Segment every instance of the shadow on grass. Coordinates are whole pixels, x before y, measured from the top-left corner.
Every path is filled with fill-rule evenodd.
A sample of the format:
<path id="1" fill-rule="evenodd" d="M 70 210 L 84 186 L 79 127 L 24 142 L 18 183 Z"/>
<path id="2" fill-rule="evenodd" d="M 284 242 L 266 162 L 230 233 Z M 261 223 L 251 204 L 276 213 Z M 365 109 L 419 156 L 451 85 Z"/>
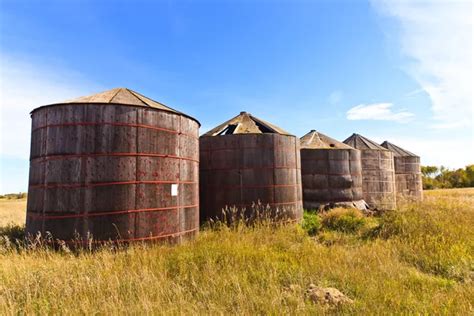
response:
<path id="1" fill-rule="evenodd" d="M 25 236 L 25 228 L 23 225 L 9 224 L 9 225 L 1 227 L 0 228 L 0 237 L 5 237 L 9 239 L 10 240 L 24 240 Z"/>

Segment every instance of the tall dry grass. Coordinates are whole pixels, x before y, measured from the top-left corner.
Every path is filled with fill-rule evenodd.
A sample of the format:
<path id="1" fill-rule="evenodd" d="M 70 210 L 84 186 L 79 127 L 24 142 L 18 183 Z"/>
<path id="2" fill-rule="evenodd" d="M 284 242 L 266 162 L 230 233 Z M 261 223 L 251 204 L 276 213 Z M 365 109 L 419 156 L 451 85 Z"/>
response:
<path id="1" fill-rule="evenodd" d="M 116 313 L 219 314 L 235 313 L 242 314 L 283 314 L 345 313 L 356 314 L 472 314 L 474 256 L 474 189 L 460 192 L 456 191 L 428 192 L 423 203 L 404 204 L 397 211 L 385 214 L 379 218 L 368 218 L 350 229 L 342 229 L 347 221 L 343 212 L 326 216 L 330 225 L 321 219 L 313 237 L 298 225 L 276 226 L 264 223 L 251 226 L 235 225 L 231 228 L 219 225 L 203 230 L 198 239 L 178 246 L 140 245 L 122 249 L 103 249 L 99 251 L 74 253 L 66 249 L 58 250 L 42 247 L 34 249 L 16 248 L 3 242 L 0 248 L 0 314 L 36 313 L 59 314 L 97 313 L 104 314 Z M 352 304 L 333 309 L 315 304 L 306 299 L 304 292 L 309 283 L 337 288 L 356 301 Z M 358 219 L 360 215 L 349 215 Z"/>
<path id="2" fill-rule="evenodd" d="M 7 199 L 9 198 L 2 198 L 0 201 L 0 227 L 2 227 L 11 224 L 17 225 L 21 225 L 25 223 L 26 207 L 26 198 L 16 199 L 18 198 Z"/>

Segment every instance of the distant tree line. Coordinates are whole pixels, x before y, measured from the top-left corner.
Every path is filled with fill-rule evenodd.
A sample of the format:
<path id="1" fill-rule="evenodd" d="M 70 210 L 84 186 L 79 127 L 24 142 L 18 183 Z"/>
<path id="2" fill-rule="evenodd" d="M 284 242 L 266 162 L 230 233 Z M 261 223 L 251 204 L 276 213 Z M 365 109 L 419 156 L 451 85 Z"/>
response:
<path id="1" fill-rule="evenodd" d="M 455 169 L 451 170 L 443 166 L 439 167 L 435 166 L 422 166 L 421 169 L 423 181 L 423 189 L 457 188 L 470 187 L 474 187 L 474 165 L 469 165 L 464 168 Z"/>
<path id="2" fill-rule="evenodd" d="M 0 199 L 20 199 L 25 198 L 27 197 L 27 193 L 23 192 L 19 192 L 21 193 L 12 193 L 8 194 L 0 195 Z"/>

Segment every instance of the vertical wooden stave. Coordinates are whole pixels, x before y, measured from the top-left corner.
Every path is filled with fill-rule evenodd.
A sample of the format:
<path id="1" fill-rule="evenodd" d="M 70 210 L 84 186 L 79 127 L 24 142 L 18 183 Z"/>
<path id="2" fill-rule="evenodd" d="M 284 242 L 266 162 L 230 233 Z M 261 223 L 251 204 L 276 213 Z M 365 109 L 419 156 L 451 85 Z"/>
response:
<path id="1" fill-rule="evenodd" d="M 250 208 L 251 204 L 260 201 L 263 205 L 270 204 L 270 212 L 275 212 L 278 207 L 283 213 L 287 212 L 291 220 L 299 220 L 302 215 L 301 198 L 298 198 L 299 148 L 295 146 L 296 138 L 292 136 L 273 134 L 235 134 L 237 135 L 213 136 L 204 136 L 200 138 L 200 166 L 201 221 L 216 218 L 222 218 L 221 211 L 224 207 Z M 286 163 L 291 165 L 282 165 Z"/>
<path id="2" fill-rule="evenodd" d="M 149 167 L 146 163 L 177 159 L 160 156 L 163 155 L 177 156 L 172 139 L 168 134 L 178 137 L 190 137 L 173 132 L 173 122 L 181 119 L 190 121 L 188 130 L 195 143 L 189 142 L 185 146 L 196 146 L 188 150 L 198 157 L 198 124 L 190 118 L 174 113 L 140 107 L 104 104 L 58 105 L 38 109 L 32 113 L 32 122 L 33 134 L 58 129 L 48 136 L 48 153 L 37 155 L 32 145 L 31 175 L 37 174 L 39 169 L 46 168 L 46 179 L 40 184 L 34 175 L 30 177 L 30 192 L 35 192 L 36 188 L 46 184 L 50 186 L 42 189 L 47 195 L 46 204 L 40 207 L 32 202 L 28 203 L 28 212 L 31 216 L 45 211 L 49 215 L 77 215 L 77 217 L 32 220 L 32 216 L 27 217 L 27 231 L 31 233 L 50 231 L 60 239 L 72 239 L 72 232 L 76 231 L 84 237 L 89 231 L 99 240 L 115 239 L 134 240 L 170 233 L 179 237 L 182 226 L 192 227 L 192 235 L 198 228 L 197 221 L 187 226 L 180 223 L 171 223 L 166 230 L 156 223 L 163 223 L 163 216 L 168 219 L 173 216 L 165 213 L 177 213 L 183 210 L 168 210 L 140 212 L 135 211 L 150 208 L 160 208 L 173 207 L 173 203 L 153 204 L 153 196 L 157 193 L 170 192 L 171 183 L 140 183 L 150 181 L 173 180 L 180 183 L 180 178 L 165 179 L 170 167 L 177 168 L 168 163 L 154 176 L 147 176 Z M 186 179 L 191 188 L 187 190 L 186 196 L 196 196 L 198 191 L 197 178 L 197 159 L 190 158 L 189 163 L 194 164 L 190 179 Z M 197 217 L 198 203 L 190 203 L 190 217 Z M 148 117 L 150 113 L 160 118 L 154 124 Z M 41 119 L 47 111 L 52 113 L 47 122 Z M 78 157 L 71 156 L 66 159 L 55 159 L 60 155 L 77 155 Z M 116 211 L 131 211 L 117 214 L 96 215 Z M 46 226 L 40 230 L 35 223 L 46 222 Z M 153 147 L 150 137 L 158 140 L 158 146 Z M 41 164 L 38 158 L 44 155 L 48 156 Z M 149 201 L 144 200 L 135 194 L 143 194 Z M 172 201 L 172 197 L 167 197 L 165 201 Z M 85 212 L 94 214 L 84 217 Z M 66 187 L 71 184 L 80 186 Z M 158 222 L 152 218 L 159 218 Z"/>
<path id="3" fill-rule="evenodd" d="M 305 148 L 301 150 L 301 157 L 303 185 L 303 195 L 304 207 L 308 209 L 314 209 L 327 204 L 345 202 L 358 202 L 363 199 L 362 192 L 362 180 L 360 151 L 355 149 L 333 149 L 319 148 L 315 149 Z"/>

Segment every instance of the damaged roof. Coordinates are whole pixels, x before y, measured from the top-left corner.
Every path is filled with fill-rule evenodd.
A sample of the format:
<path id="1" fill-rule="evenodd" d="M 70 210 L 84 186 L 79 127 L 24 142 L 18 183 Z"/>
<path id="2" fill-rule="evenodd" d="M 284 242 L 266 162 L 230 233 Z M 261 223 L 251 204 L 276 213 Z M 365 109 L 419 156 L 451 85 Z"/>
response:
<path id="1" fill-rule="evenodd" d="M 375 142 L 361 135 L 355 133 L 350 136 L 350 137 L 342 142 L 354 148 L 362 150 L 366 149 L 377 150 L 388 150 Z"/>
<path id="2" fill-rule="evenodd" d="M 88 96 L 85 96 L 70 100 L 42 106 L 40 108 L 47 106 L 65 104 L 113 104 L 128 105 L 152 108 L 180 114 L 186 116 L 195 120 L 195 119 L 187 115 L 161 103 L 144 96 L 137 92 L 127 88 L 116 88 Z M 32 111 L 32 112 L 38 109 L 38 108 Z"/>
<path id="3" fill-rule="evenodd" d="M 315 130 L 312 130 L 308 133 L 300 138 L 300 143 L 301 149 L 355 149 L 350 146 L 325 135 Z"/>
<path id="4" fill-rule="evenodd" d="M 206 133 L 201 136 L 217 136 L 221 135 L 244 134 L 255 134 L 272 133 L 284 135 L 292 135 L 284 130 L 272 124 L 258 118 L 246 112 L 240 112 L 240 114 L 235 117 L 212 129 Z"/>
<path id="5" fill-rule="evenodd" d="M 394 156 L 401 157 L 420 157 L 402 148 L 387 141 L 385 141 L 380 145 L 383 147 L 389 150 L 394 153 Z"/>

